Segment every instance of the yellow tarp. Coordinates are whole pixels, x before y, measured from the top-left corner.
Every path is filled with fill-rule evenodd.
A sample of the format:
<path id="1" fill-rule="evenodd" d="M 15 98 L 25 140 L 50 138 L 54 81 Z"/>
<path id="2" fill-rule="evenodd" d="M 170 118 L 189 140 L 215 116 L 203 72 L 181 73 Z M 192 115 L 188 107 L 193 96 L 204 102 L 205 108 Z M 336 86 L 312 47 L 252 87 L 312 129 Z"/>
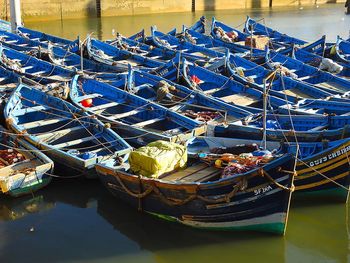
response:
<path id="1" fill-rule="evenodd" d="M 151 143 L 132 152 L 129 157 L 129 162 L 131 169 L 133 172 L 144 176 L 156 178 L 163 174 L 185 166 L 187 162 L 187 147 L 175 143 L 162 141 L 157 141 Z"/>

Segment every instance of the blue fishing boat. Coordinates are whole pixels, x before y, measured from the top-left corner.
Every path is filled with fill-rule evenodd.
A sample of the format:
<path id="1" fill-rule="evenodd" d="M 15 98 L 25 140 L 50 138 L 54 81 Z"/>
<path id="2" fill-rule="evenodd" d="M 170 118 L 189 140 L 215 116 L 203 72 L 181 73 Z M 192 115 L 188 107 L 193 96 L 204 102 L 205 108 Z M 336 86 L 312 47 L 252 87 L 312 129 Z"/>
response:
<path id="1" fill-rule="evenodd" d="M 264 83 L 264 79 L 271 74 L 271 71 L 241 56 L 241 54 L 233 54 L 227 51 L 232 50 L 236 52 L 246 52 L 246 49 L 242 49 L 234 43 L 225 43 L 227 42 L 214 43 L 218 41 L 208 36 L 205 36 L 192 31 L 191 35 L 195 41 L 201 40 L 199 43 L 206 42 L 208 43 L 207 47 L 218 46 L 228 48 L 226 51 L 226 56 L 219 59 L 215 62 L 209 65 L 206 65 L 206 68 L 212 71 L 231 77 L 244 84 L 262 91 Z M 299 98 L 328 98 L 335 94 L 317 88 L 312 85 L 294 80 L 295 79 L 285 76 L 282 82 L 279 74 L 275 74 L 273 81 L 273 83 L 269 83 L 269 94 L 283 99 L 287 98 L 290 102 L 297 102 Z M 189 32 L 189 30 L 185 31 L 183 32 Z M 182 55 L 187 58 L 183 53 Z"/>
<path id="2" fill-rule="evenodd" d="M 263 90 L 265 84 L 268 86 L 269 94 L 285 99 L 287 98 L 290 102 L 296 102 L 301 98 L 320 99 L 329 98 L 335 94 L 331 92 L 317 88 L 312 85 L 298 81 L 286 74 L 281 75 L 282 71 L 278 70 L 271 72 L 271 69 L 267 69 L 245 58 L 227 53 L 224 66 L 226 67 L 218 69 L 221 73 L 229 77 L 233 77 L 234 79 L 261 91 Z M 265 83 L 265 79 L 269 77 L 270 75 L 270 80 Z"/>
<path id="3" fill-rule="evenodd" d="M 82 58 L 78 55 L 62 48 L 58 46 L 54 46 L 50 43 L 43 43 L 38 41 L 34 41 L 27 38 L 22 37 L 18 35 L 3 31 L 0 31 L 0 41 L 3 45 L 15 50 L 24 52 L 30 55 L 47 61 L 56 65 L 79 71 L 83 70 L 85 74 L 94 75 L 98 75 L 99 78 L 106 76 L 107 79 L 109 74 L 101 74 L 108 72 L 120 72 L 124 70 L 124 67 L 120 68 L 114 66 L 98 63 L 94 61 L 84 58 Z"/>
<path id="4" fill-rule="evenodd" d="M 291 142 L 278 143 L 280 142 L 267 141 L 267 150 L 272 151 L 287 152 L 291 154 L 297 154 L 296 172 L 297 176 L 294 177 L 294 181 L 295 191 L 292 196 L 306 198 L 312 196 L 323 196 L 330 200 L 334 197 L 338 201 L 345 203 L 348 201 L 348 196 L 350 180 L 349 167 L 349 162 L 347 159 L 348 152 L 350 151 L 350 138 L 334 141 L 312 142 L 303 142 L 299 143 Z M 213 137 L 197 137 L 188 142 L 188 149 L 189 155 L 197 156 L 201 154 L 214 154 L 218 160 L 223 157 L 223 154 L 235 151 L 244 145 L 241 139 Z M 261 141 L 250 140 L 248 146 L 253 144 L 257 145 L 261 145 Z"/>
<path id="5" fill-rule="evenodd" d="M 10 131 L 6 130 L 0 126 L 0 137 L 2 142 L 0 146 L 0 198 L 2 194 L 16 197 L 32 193 L 44 187 L 50 183 L 54 165 L 53 161 L 43 153 L 20 137 L 21 136 L 12 135 Z"/>
<path id="6" fill-rule="evenodd" d="M 153 59 L 122 49 L 116 47 L 98 40 L 90 38 L 88 38 L 86 45 L 86 49 L 88 53 L 89 57 L 100 63 L 114 66 L 123 67 L 126 72 L 128 68 L 128 64 L 146 71 L 163 65 L 163 62 L 154 58 Z"/>
<path id="7" fill-rule="evenodd" d="M 263 49 L 266 45 L 276 50 L 278 49 L 282 49 L 291 43 L 284 43 L 285 39 L 280 37 L 272 39 L 264 39 L 264 47 L 260 47 L 254 43 L 254 40 L 249 38 L 259 37 L 262 34 L 255 34 L 255 32 L 243 32 L 224 23 L 217 20 L 214 16 L 212 19 L 210 35 L 220 43 L 223 45 L 228 45 L 232 50 L 237 52 L 252 51 L 256 49 Z"/>
<path id="8" fill-rule="evenodd" d="M 324 51 L 322 56 L 317 54 L 318 52 L 312 51 L 315 49 L 309 46 L 301 48 L 294 46 L 290 47 L 285 49 L 285 50 L 278 52 L 284 55 L 289 56 L 302 62 L 319 69 L 336 75 L 342 77 L 350 77 L 350 63 L 345 63 L 335 58 L 334 60 L 330 58 L 331 56 L 324 57 L 325 53 Z"/>
<path id="9" fill-rule="evenodd" d="M 19 75 L 0 66 L 0 94 L 2 99 L 3 99 L 9 95 L 17 85 L 20 81 L 20 77 Z"/>
<path id="10" fill-rule="evenodd" d="M 342 38 L 338 36 L 337 39 L 335 46 L 335 51 L 336 59 L 344 63 L 346 63 L 346 65 L 350 66 L 350 41 L 343 40 Z"/>
<path id="11" fill-rule="evenodd" d="M 254 61 L 259 64 L 262 64 L 266 67 L 272 70 L 281 69 L 287 74 L 291 75 L 294 79 L 308 83 L 317 87 L 318 88 L 334 94 L 342 94 L 347 93 L 350 89 L 350 81 L 343 78 L 337 76 L 328 72 L 322 71 L 317 68 L 292 58 L 271 50 L 265 51 L 259 51 L 254 54 Z"/>
<path id="12" fill-rule="evenodd" d="M 178 57 L 164 66 L 157 69 L 156 74 L 175 82 L 182 81 L 185 85 L 191 89 L 219 99 L 227 103 L 235 105 L 252 112 L 261 111 L 262 107 L 263 93 L 263 87 L 259 87 L 258 89 L 252 88 L 237 81 L 235 81 L 233 77 L 228 77 L 217 74 L 213 71 L 210 71 L 211 67 L 207 68 L 203 68 L 185 60 L 180 63 L 180 58 Z M 283 94 L 277 92 L 271 91 L 269 96 L 269 100 L 272 107 L 278 107 L 286 104 L 289 102 L 294 103 L 296 98 L 285 96 L 280 96 Z M 224 62 L 220 61 L 220 65 L 224 65 Z M 276 96 L 278 93 L 279 97 Z"/>
<path id="13" fill-rule="evenodd" d="M 48 34 L 24 27 L 18 27 L 17 30 L 17 34 L 28 39 L 36 41 L 47 44 L 51 43 L 53 45 L 61 47 L 66 50 L 68 50 L 72 52 L 78 52 L 79 50 L 80 40 L 78 39 L 74 41 L 59 37 Z"/>
<path id="14" fill-rule="evenodd" d="M 118 33 L 114 40 L 105 41 L 109 44 L 118 48 L 119 49 L 128 51 L 132 53 L 146 57 L 150 59 L 154 59 L 162 61 L 167 61 L 173 58 L 176 54 L 176 52 L 172 50 L 152 46 L 142 42 L 145 38 L 144 36 L 134 39 L 133 35 L 131 38 L 127 38 Z M 144 34 L 144 30 L 139 33 L 135 35 Z"/>
<path id="15" fill-rule="evenodd" d="M 201 34 L 206 34 L 206 30 L 207 20 L 205 16 L 201 16 L 199 20 L 194 23 L 194 24 L 189 27 L 190 30 L 192 30 Z"/>
<path id="16" fill-rule="evenodd" d="M 194 44 L 184 40 L 181 40 L 176 37 L 175 36 L 163 33 L 157 30 L 157 29 L 154 25 L 151 29 L 151 35 L 150 44 L 154 45 L 158 47 L 163 48 L 170 50 L 174 50 L 182 53 L 189 60 L 204 61 L 213 60 L 216 58 L 224 56 L 224 48 L 214 48 L 210 49 L 205 47 L 205 45 Z"/>
<path id="17" fill-rule="evenodd" d="M 266 130 L 264 130 L 264 115 L 260 114 L 255 116 L 251 116 L 231 123 L 226 129 L 216 129 L 216 136 L 220 137 L 241 138 L 251 138 L 262 139 L 265 135 L 268 140 L 273 140 L 277 141 L 286 140 L 291 141 L 308 142 L 326 140 L 337 140 L 349 137 L 350 133 L 350 117 L 347 115 L 332 116 L 320 115 L 292 115 L 266 114 Z"/>
<path id="18" fill-rule="evenodd" d="M 328 48 L 329 44 L 330 43 L 326 43 L 326 37 L 324 34 L 321 38 L 311 43 L 306 44 L 302 46 L 298 47 L 299 48 L 306 51 L 317 54 L 323 57 L 325 56 L 325 50 Z"/>
<path id="19" fill-rule="evenodd" d="M 149 100 L 144 99 L 129 92 L 104 83 L 89 79 L 85 79 L 75 76 L 72 82 L 70 92 L 70 98 L 76 106 L 81 108 L 104 121 L 109 123 L 113 129 L 125 139 L 135 144 L 143 144 L 160 139 L 168 141 L 179 141 L 184 140 L 198 134 L 202 134 L 206 131 L 206 127 L 201 123 L 159 105 Z M 91 107 L 84 107 L 82 101 L 88 98 L 93 100 Z M 120 79 L 120 85 L 125 87 L 126 83 L 125 79 Z M 116 82 L 114 86 L 119 86 Z M 145 89 L 148 86 L 144 85 Z"/>
<path id="20" fill-rule="evenodd" d="M 0 64 L 7 69 L 15 72 L 18 74 L 23 75 L 41 84 L 49 84 L 55 82 L 69 82 L 74 74 L 75 74 L 73 70 L 69 70 L 61 67 L 36 58 L 18 51 L 0 45 Z"/>
<path id="21" fill-rule="evenodd" d="M 127 87 L 128 91 L 143 98 L 161 105 L 173 111 L 205 123 L 208 125 L 227 125 L 230 121 L 249 116 L 253 113 L 258 111 L 254 109 L 248 110 L 241 107 L 225 103 L 212 97 L 209 97 L 202 93 L 194 91 L 159 76 L 136 70 L 130 68 L 128 73 L 127 82 Z M 125 84 L 119 81 L 119 86 L 110 83 L 112 85 L 125 90 Z"/>
<path id="22" fill-rule="evenodd" d="M 108 165 L 97 165 L 96 169 L 102 182 L 109 191 L 115 196 L 141 211 L 172 222 L 177 222 L 189 226 L 209 230 L 242 230 L 272 232 L 281 235 L 285 233 L 291 194 L 291 187 L 294 173 L 292 173 L 294 161 L 292 155 L 283 155 L 272 159 L 266 164 L 254 168 L 245 172 L 240 172 L 224 178 L 221 169 L 200 161 L 192 159 L 188 161 L 186 168 L 179 169 L 160 175 L 157 179 L 133 173 L 128 162 L 118 166 Z"/>
<path id="23" fill-rule="evenodd" d="M 55 97 L 46 94 L 34 88 L 20 84 L 9 99 L 4 110 L 4 114 L 8 128 L 18 134 L 44 152 L 54 161 L 60 164 L 71 171 L 79 172 L 88 177 L 95 177 L 95 172 L 94 167 L 96 163 L 103 162 L 114 162 L 130 151 L 131 147 L 117 134 L 94 117 L 87 114 L 80 109 L 65 101 Z"/>
<path id="24" fill-rule="evenodd" d="M 11 26 L 10 22 L 3 20 L 0 19 L 0 30 L 2 30 L 10 32 L 11 30 Z"/>
<path id="25" fill-rule="evenodd" d="M 183 27 L 182 32 L 177 34 L 177 38 L 182 39 L 191 43 L 194 44 L 200 45 L 207 48 L 217 49 L 222 48 L 226 48 L 230 50 L 230 52 L 235 53 L 242 53 L 249 52 L 251 48 L 250 46 L 246 46 L 241 43 L 241 44 L 234 42 L 229 42 L 223 41 L 214 37 L 210 35 L 205 35 L 184 26 Z"/>

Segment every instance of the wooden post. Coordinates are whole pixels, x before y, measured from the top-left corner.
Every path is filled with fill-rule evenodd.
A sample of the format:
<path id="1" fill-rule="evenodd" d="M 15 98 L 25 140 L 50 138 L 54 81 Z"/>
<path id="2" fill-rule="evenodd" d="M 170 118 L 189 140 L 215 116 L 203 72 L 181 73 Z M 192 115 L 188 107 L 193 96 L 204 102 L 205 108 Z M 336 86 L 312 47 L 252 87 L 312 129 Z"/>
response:
<path id="1" fill-rule="evenodd" d="M 273 5 L 273 0 L 269 0 L 269 7 L 272 7 Z"/>
<path id="2" fill-rule="evenodd" d="M 21 14 L 21 5 L 20 0 L 10 0 L 10 6 L 11 24 L 11 31 L 14 33 L 16 33 L 17 27 L 21 26 L 22 25 Z"/>
<path id="3" fill-rule="evenodd" d="M 192 6 L 191 11 L 194 12 L 195 12 L 195 7 L 196 3 L 195 2 L 197 1 L 193 0 L 192 1 Z"/>
<path id="4" fill-rule="evenodd" d="M 101 0 L 96 0 L 96 15 L 97 17 L 101 17 Z"/>

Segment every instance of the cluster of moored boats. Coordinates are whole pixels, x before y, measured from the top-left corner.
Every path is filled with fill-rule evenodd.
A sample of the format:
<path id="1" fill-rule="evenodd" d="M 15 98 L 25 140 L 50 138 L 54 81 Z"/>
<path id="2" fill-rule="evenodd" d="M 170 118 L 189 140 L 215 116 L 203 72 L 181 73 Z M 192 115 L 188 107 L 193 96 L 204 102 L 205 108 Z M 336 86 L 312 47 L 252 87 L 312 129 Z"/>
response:
<path id="1" fill-rule="evenodd" d="M 312 43 L 278 32 L 248 17 L 243 32 L 213 18 L 210 23 L 204 16 L 192 26 L 163 33 L 152 27 L 150 37 L 142 31 L 128 38 L 117 33 L 115 40 L 103 41 L 89 37 L 72 41 L 22 27 L 12 34 L 6 21 L 0 22 L 0 80 L 2 125 L 0 131 L 0 192 L 14 197 L 30 193 L 47 185 L 59 170 L 60 176 L 82 175 L 88 178 L 100 178 L 104 185 L 115 195 L 141 210 L 164 219 L 199 228 L 229 230 L 256 230 L 285 234 L 292 193 L 303 197 L 320 196 L 346 203 L 348 199 L 350 175 L 349 165 L 350 137 L 350 39 L 344 40 L 339 37 L 335 43 L 328 43 L 324 37 Z M 167 162 L 164 172 L 151 177 L 136 171 L 128 160 L 136 149 L 150 145 L 162 147 L 152 159 L 151 163 L 140 161 L 139 166 L 151 166 L 151 170 Z M 157 141 L 180 144 L 186 156 L 181 156 L 181 168 L 175 165 L 166 145 Z M 142 148 L 154 153 L 153 148 Z"/>

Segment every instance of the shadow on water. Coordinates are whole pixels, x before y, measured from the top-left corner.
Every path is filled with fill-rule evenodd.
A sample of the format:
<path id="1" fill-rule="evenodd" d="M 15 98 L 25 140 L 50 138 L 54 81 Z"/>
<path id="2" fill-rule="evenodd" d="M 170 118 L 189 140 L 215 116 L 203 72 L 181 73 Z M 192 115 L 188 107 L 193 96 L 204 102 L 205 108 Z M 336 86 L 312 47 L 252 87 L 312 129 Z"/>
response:
<path id="1" fill-rule="evenodd" d="M 204 248 L 209 248 L 213 254 L 207 257 L 211 259 L 213 255 L 223 260 L 228 260 L 238 252 L 226 251 L 226 247 L 239 247 L 244 250 L 248 249 L 250 243 L 269 242 L 269 246 L 275 251 L 276 262 L 284 262 L 284 239 L 275 235 L 244 232 L 210 232 L 193 229 L 174 223 L 169 223 L 134 210 L 113 197 L 96 181 L 75 180 L 67 182 L 55 182 L 48 188 L 37 193 L 35 197 L 26 197 L 15 200 L 7 198 L 0 201 L 0 258 L 17 261 L 25 259 L 25 255 L 33 249 L 41 249 L 40 255 L 34 255 L 32 259 L 36 262 L 41 262 L 45 259 L 51 262 L 64 262 L 72 260 L 87 260 L 120 257 L 148 252 L 157 257 L 166 258 L 166 262 L 188 261 L 207 253 Z M 176 255 L 177 251 L 185 250 L 199 250 L 191 256 L 187 255 Z M 254 256 L 249 253 L 243 253 L 237 257 L 246 260 L 254 260 Z M 264 248 L 260 246 L 255 249 L 264 255 Z M 12 254 L 19 247 L 23 250 L 21 254 Z M 57 246 L 66 253 L 54 253 Z M 36 229 L 32 234 L 28 230 L 32 225 Z M 5 244 L 1 245 L 1 241 L 5 237 Z M 28 242 L 32 243 L 30 247 L 25 246 Z M 168 251 L 175 251 L 174 254 Z"/>
<path id="2" fill-rule="evenodd" d="M 303 261 L 306 257 L 310 263 L 326 260 L 346 263 L 348 252 L 348 212 L 345 205 L 332 203 L 315 206 L 314 202 L 293 202 L 290 215 L 286 238 L 267 234 L 243 232 L 211 232 L 193 229 L 174 223 L 169 223 L 137 211 L 113 197 L 96 181 L 72 180 L 56 181 L 46 189 L 40 191 L 33 197 L 0 200 L 0 258 L 8 262 L 18 262 L 25 259 L 34 250 L 41 250 L 30 257 L 35 262 L 66 262 L 74 260 L 104 262 L 109 260 L 121 259 L 131 262 L 138 260 L 154 262 L 196 262 L 231 261 L 233 257 L 236 262 L 253 262 L 260 258 L 269 258 L 269 262 L 294 262 L 297 258 Z M 20 247 L 22 253 L 14 253 Z M 57 253 L 58 249 L 65 253 Z M 34 231 L 30 232 L 32 226 Z"/>
<path id="3" fill-rule="evenodd" d="M 204 11 L 212 11 L 216 10 L 216 1 L 214 0 L 204 0 Z"/>

